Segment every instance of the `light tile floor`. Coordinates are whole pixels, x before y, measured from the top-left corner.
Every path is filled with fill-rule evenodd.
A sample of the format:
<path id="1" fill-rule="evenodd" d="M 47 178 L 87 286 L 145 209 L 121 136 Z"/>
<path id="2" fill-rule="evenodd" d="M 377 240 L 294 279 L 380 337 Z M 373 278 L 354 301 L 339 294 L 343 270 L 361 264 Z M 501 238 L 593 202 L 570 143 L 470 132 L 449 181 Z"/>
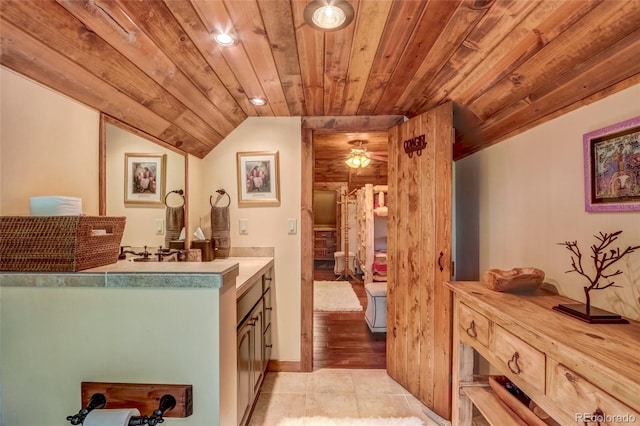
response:
<path id="1" fill-rule="evenodd" d="M 423 412 L 424 406 L 401 386 L 387 375 L 386 370 L 356 369 L 321 369 L 310 373 L 267 373 L 249 425 L 254 426 L 276 426 L 278 421 L 286 417 L 320 416 L 361 418 L 368 417 L 407 417 L 414 416 L 420 418 L 426 426 L 436 426 Z"/>

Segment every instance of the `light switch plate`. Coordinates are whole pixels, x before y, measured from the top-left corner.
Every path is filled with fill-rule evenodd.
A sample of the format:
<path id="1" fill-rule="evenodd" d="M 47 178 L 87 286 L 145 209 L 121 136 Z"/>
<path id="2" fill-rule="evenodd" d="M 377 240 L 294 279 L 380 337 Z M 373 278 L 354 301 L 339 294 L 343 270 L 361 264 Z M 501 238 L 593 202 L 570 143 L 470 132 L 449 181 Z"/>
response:
<path id="1" fill-rule="evenodd" d="M 248 233 L 248 219 L 239 219 L 239 233 L 242 235 L 247 235 Z"/>
<path id="2" fill-rule="evenodd" d="M 297 232 L 297 221 L 298 220 L 289 218 L 288 220 L 287 218 L 287 224 L 288 234 L 296 234 Z"/>
<path id="3" fill-rule="evenodd" d="M 164 219 L 156 219 L 155 224 L 156 235 L 164 235 Z"/>

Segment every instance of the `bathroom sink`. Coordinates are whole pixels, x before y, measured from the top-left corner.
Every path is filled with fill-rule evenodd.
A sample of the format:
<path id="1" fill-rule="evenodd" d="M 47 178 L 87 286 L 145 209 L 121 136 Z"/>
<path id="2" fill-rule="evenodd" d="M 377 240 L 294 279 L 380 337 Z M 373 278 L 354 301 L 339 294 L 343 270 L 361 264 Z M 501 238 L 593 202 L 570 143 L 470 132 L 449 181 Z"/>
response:
<path id="1" fill-rule="evenodd" d="M 149 257 L 137 257 L 130 259 L 134 262 L 158 262 L 158 257 L 157 255 L 153 255 Z M 164 256 L 162 262 L 176 262 L 178 261 L 177 254 L 173 254 Z"/>
<path id="2" fill-rule="evenodd" d="M 131 259 L 135 262 L 157 262 L 157 258 L 155 257 L 146 257 L 148 258 L 140 257 L 139 257 Z"/>

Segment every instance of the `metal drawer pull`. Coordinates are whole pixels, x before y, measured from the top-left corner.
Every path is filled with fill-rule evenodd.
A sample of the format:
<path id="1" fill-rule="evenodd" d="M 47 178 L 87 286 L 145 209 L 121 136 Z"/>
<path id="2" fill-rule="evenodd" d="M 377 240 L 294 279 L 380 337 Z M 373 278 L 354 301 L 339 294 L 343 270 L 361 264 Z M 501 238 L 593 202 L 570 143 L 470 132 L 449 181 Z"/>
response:
<path id="1" fill-rule="evenodd" d="M 469 327 L 466 329 L 466 333 L 471 337 L 475 339 L 477 336 L 478 335 L 475 327 L 475 322 L 476 321 L 472 320 Z"/>
<path id="2" fill-rule="evenodd" d="M 264 346 L 267 348 L 271 348 L 274 346 L 272 344 L 268 344 Z"/>
<path id="3" fill-rule="evenodd" d="M 265 310 L 268 311 L 272 311 L 273 308 L 271 307 L 266 307 Z"/>
<path id="4" fill-rule="evenodd" d="M 518 363 L 519 356 L 518 352 L 515 352 L 512 357 L 512 359 L 508 361 L 508 367 L 512 373 L 516 374 L 520 374 L 521 370 Z M 512 366 L 512 362 L 515 367 L 515 370 Z"/>

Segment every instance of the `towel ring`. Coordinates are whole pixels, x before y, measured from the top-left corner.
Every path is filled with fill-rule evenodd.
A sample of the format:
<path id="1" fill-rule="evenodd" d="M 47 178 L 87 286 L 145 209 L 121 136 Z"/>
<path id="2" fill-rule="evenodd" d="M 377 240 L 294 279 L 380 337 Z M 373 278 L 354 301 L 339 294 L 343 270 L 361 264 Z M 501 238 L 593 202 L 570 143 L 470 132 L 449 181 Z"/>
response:
<path id="1" fill-rule="evenodd" d="M 165 205 L 168 206 L 167 203 L 167 199 L 170 194 L 175 193 L 176 193 L 182 197 L 182 204 L 179 206 L 175 206 L 178 207 L 184 206 L 185 202 L 184 195 L 184 191 L 181 189 L 178 190 L 175 190 L 171 191 L 165 195 L 164 202 Z"/>
<path id="2" fill-rule="evenodd" d="M 215 191 L 215 192 L 219 194 L 219 195 L 216 200 L 216 204 L 220 198 L 221 196 L 226 195 L 228 199 L 228 204 L 225 206 L 222 207 L 227 207 L 230 205 L 231 201 L 229 194 L 223 189 L 219 189 Z M 213 196 L 211 194 L 210 199 L 210 203 L 211 207 L 214 207 L 214 203 L 212 202 L 212 198 Z"/>

